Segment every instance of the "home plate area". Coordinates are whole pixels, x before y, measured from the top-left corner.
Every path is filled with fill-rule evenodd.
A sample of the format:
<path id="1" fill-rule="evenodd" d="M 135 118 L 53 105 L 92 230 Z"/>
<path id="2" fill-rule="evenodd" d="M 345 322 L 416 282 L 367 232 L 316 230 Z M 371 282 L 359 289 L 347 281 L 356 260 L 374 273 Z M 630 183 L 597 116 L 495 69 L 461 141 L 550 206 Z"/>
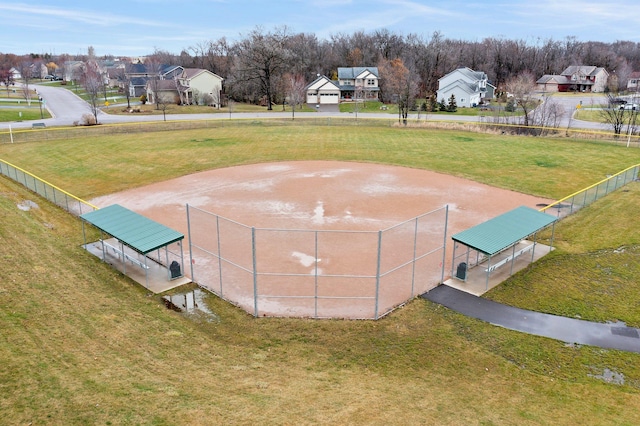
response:
<path id="1" fill-rule="evenodd" d="M 256 316 L 285 316 L 327 318 L 379 318 L 413 297 L 435 287 L 450 270 L 451 246 L 444 234 L 452 235 L 522 205 L 533 207 L 550 201 L 439 173 L 402 167 L 362 163 L 319 161 L 300 161 L 237 166 L 194 174 L 94 199 L 92 203 L 100 207 L 119 204 L 187 235 L 189 240 L 185 252 L 192 264 L 185 272 L 195 282 Z"/>

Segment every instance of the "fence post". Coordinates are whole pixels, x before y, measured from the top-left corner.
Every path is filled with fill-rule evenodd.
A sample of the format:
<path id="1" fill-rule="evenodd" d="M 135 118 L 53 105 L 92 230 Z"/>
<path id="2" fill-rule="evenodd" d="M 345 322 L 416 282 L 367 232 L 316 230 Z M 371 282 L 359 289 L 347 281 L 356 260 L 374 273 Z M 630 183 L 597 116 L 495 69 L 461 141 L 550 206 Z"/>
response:
<path id="1" fill-rule="evenodd" d="M 380 281 L 381 257 L 382 232 L 383 231 L 378 231 L 378 241 L 377 260 L 376 283 L 375 300 L 375 304 L 374 319 L 377 320 L 378 318 L 379 303 Z"/>
<path id="2" fill-rule="evenodd" d="M 449 204 L 445 205 L 445 222 L 443 240 L 443 252 L 441 266 L 441 278 L 440 282 L 443 283 L 444 281 L 445 266 L 446 256 L 446 247 L 448 227 L 448 205 Z M 452 260 L 452 264 L 454 263 Z"/>
<path id="3" fill-rule="evenodd" d="M 314 232 L 315 236 L 315 260 L 314 283 L 315 287 L 314 292 L 314 318 L 318 318 L 318 232 L 317 230 Z"/>
<path id="4" fill-rule="evenodd" d="M 223 284 L 222 261 L 221 247 L 220 234 L 220 219 L 219 215 L 215 215 L 216 219 L 216 235 L 217 239 L 218 257 L 219 278 L 220 288 L 220 297 L 223 297 Z"/>
<path id="5" fill-rule="evenodd" d="M 190 207 L 188 203 L 186 204 L 187 226 L 187 234 L 189 242 L 188 241 L 189 251 L 189 257 L 191 276 L 192 281 L 196 281 L 194 274 L 193 250 L 192 246 L 191 237 L 191 230 L 190 211 Z"/>
<path id="6" fill-rule="evenodd" d="M 414 235 L 413 253 L 412 266 L 412 271 L 411 290 L 411 294 L 412 298 L 414 296 L 415 286 L 415 278 L 416 262 L 417 244 L 418 226 L 418 222 L 419 220 L 417 216 L 415 220 Z"/>
<path id="7" fill-rule="evenodd" d="M 258 302 L 257 279 L 257 261 L 256 256 L 255 233 L 255 227 L 251 227 L 252 242 L 252 246 L 253 276 L 254 298 L 254 317 L 258 317 Z"/>

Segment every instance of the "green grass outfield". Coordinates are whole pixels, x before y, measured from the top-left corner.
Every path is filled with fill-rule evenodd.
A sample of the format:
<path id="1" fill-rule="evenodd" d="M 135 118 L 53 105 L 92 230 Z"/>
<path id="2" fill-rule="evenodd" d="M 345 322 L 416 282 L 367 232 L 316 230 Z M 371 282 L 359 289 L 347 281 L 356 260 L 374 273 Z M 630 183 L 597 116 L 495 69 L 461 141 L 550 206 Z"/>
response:
<path id="1" fill-rule="evenodd" d="M 4 268 L 0 288 L 0 410 L 9 424 L 348 424 L 631 425 L 640 424 L 640 355 L 564 343 L 501 329 L 457 314 L 418 298 L 380 321 L 356 321 L 254 318 L 211 295 L 206 301 L 219 318 L 210 322 L 166 310 L 160 300 L 82 250 L 80 221 L 41 200 L 10 180 L 0 177 L 0 259 Z M 256 125 L 204 130 L 121 135 L 59 141 L 0 145 L 0 157 L 84 198 L 210 168 L 267 161 L 319 159 L 377 162 L 442 171 L 550 198 L 560 198 L 640 161 L 640 151 L 602 144 L 418 129 L 269 127 Z M 635 220 L 640 204 L 638 183 L 633 183 L 563 221 L 556 227 L 556 252 L 493 291 L 489 296 L 515 305 L 535 306 L 547 311 L 605 321 L 622 320 L 637 328 L 640 296 L 637 274 L 639 229 Z M 625 384 L 611 384 L 597 378 L 609 371 L 622 375 Z M 28 199 L 40 206 L 25 212 L 16 207 Z"/>
<path id="2" fill-rule="evenodd" d="M 72 138 L 31 143 L 0 144 L 0 157 L 82 198 L 86 199 L 195 172 L 234 165 L 285 160 L 331 160 L 373 162 L 438 171 L 529 194 L 558 199 L 594 183 L 631 165 L 640 163 L 640 150 L 594 142 L 580 142 L 556 139 L 510 136 L 419 128 L 376 127 L 372 126 L 307 126 L 269 125 L 267 121 L 242 121 L 237 123 L 220 123 L 221 127 L 208 129 L 104 135 L 97 135 L 85 138 Z"/>

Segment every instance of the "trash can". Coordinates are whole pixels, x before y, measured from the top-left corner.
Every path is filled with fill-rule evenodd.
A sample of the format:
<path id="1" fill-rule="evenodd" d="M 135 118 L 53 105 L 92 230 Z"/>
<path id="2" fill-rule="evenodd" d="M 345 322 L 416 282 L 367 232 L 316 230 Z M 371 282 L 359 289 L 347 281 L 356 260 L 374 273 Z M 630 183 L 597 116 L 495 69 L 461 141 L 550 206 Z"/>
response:
<path id="1" fill-rule="evenodd" d="M 180 264 L 176 261 L 175 260 L 170 264 L 169 271 L 170 269 L 171 279 L 182 277 Z"/>
<path id="2" fill-rule="evenodd" d="M 456 278 L 463 280 L 466 280 L 467 266 L 466 262 L 461 262 L 458 266 L 456 272 Z"/>

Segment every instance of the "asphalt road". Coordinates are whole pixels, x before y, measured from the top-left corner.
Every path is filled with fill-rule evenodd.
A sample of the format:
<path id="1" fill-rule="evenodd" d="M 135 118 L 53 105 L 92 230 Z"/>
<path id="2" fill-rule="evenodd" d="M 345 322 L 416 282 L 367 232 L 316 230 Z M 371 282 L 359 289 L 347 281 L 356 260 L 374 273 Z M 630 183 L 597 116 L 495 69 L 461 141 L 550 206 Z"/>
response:
<path id="1" fill-rule="evenodd" d="M 15 128 L 31 128 L 34 122 L 45 123 L 46 127 L 71 126 L 82 121 L 83 115 L 92 113 L 89 105 L 71 91 L 63 88 L 45 85 L 37 85 L 38 94 L 44 99 L 44 105 L 53 117 L 49 119 L 17 122 L 6 122 L 0 123 L 0 129 Z M 552 96 L 553 101 L 559 103 L 565 111 L 559 128 L 576 128 L 596 130 L 610 130 L 608 125 L 571 119 L 577 105 L 581 102 L 584 107 L 600 103 L 598 94 L 577 94 L 569 95 Z M 171 120 L 223 120 L 231 118 L 291 118 L 291 112 L 279 112 L 252 113 L 214 114 L 173 114 L 167 117 Z M 317 112 L 297 112 L 295 117 L 350 117 L 354 119 L 381 118 L 398 119 L 394 115 L 383 113 L 339 113 L 336 108 L 321 107 Z M 162 120 L 162 116 L 136 115 L 112 115 L 101 111 L 98 116 L 99 123 L 106 124 L 129 122 L 149 122 Z M 421 114 L 421 120 L 436 121 L 478 122 L 483 119 L 478 116 L 450 116 Z"/>

